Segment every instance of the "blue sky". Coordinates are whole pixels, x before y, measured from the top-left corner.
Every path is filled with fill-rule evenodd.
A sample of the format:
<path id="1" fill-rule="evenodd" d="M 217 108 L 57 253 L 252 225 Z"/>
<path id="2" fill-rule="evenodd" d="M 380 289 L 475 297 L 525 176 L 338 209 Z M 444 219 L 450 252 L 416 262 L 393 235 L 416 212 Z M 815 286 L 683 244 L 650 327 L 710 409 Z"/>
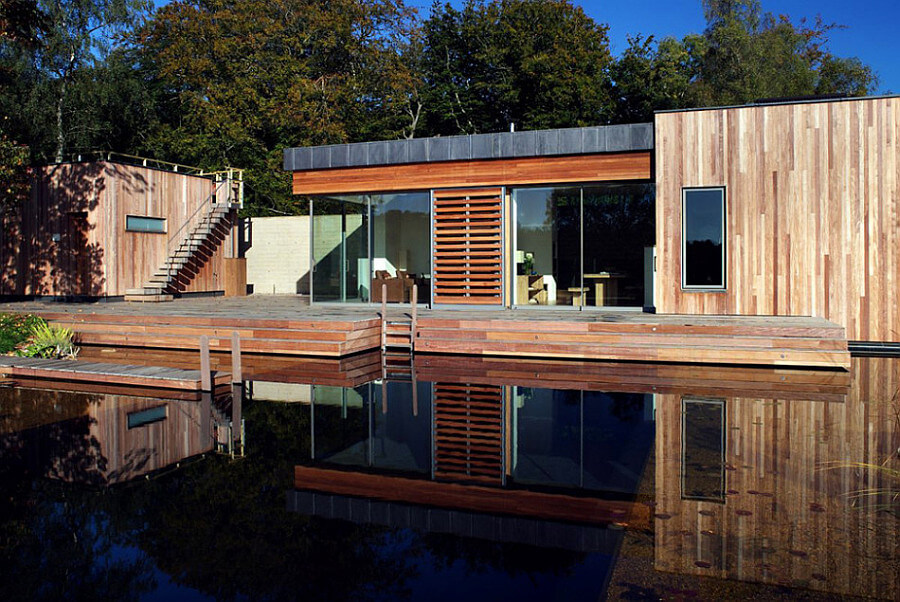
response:
<path id="1" fill-rule="evenodd" d="M 831 31 L 829 47 L 834 54 L 843 57 L 856 56 L 875 70 L 879 77 L 877 93 L 900 92 L 900 32 L 896 31 L 900 19 L 900 0 L 864 0 L 853 2 L 833 0 L 804 1 L 800 0 L 761 0 L 764 12 L 789 15 L 795 23 L 805 16 L 810 23 L 820 14 L 826 22 L 845 25 L 846 29 Z M 609 33 L 613 52 L 617 54 L 627 46 L 627 34 L 653 35 L 659 38 L 668 36 L 681 37 L 688 33 L 703 31 L 705 24 L 700 0 L 575 0 L 596 22 L 609 24 Z M 426 16 L 432 0 L 407 0 L 406 4 L 423 8 L 419 15 Z M 457 7 L 463 3 L 459 0 L 454 0 L 450 3 Z"/>

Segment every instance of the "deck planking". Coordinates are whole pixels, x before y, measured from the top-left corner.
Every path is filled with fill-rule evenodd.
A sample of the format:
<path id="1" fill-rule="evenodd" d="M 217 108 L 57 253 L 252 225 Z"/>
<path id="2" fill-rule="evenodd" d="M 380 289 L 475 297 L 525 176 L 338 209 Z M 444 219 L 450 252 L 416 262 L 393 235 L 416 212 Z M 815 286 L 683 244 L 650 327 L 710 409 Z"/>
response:
<path id="1" fill-rule="evenodd" d="M 73 360 L 54 360 L 38 358 L 14 357 L 0 356 L 0 375 L 9 378 L 22 378 L 31 381 L 61 381 L 94 384 L 101 382 L 106 386 L 122 386 L 197 391 L 201 389 L 201 371 L 167 367 L 107 363 Z M 213 384 L 218 385 L 227 385 L 230 381 L 230 375 L 223 372 L 213 372 Z"/>
<path id="2" fill-rule="evenodd" d="M 844 328 L 821 318 L 796 316 L 712 316 L 648 314 L 631 311 L 420 309 L 418 315 L 414 352 L 429 353 L 583 360 L 774 366 L 783 367 L 848 369 L 850 358 Z M 11 303 L 0 306 L 0 310 L 37 313 L 52 323 L 74 328 L 82 345 L 179 350 L 198 350 L 200 336 L 209 336 L 211 351 L 230 352 L 232 332 L 240 335 L 242 353 L 272 355 L 340 358 L 381 348 L 381 318 L 378 306 L 311 306 L 297 296 L 253 296 L 240 298 L 181 299 L 169 304 L 136 305 L 114 302 L 99 304 Z M 409 313 L 409 307 L 389 307 L 388 319 Z"/>

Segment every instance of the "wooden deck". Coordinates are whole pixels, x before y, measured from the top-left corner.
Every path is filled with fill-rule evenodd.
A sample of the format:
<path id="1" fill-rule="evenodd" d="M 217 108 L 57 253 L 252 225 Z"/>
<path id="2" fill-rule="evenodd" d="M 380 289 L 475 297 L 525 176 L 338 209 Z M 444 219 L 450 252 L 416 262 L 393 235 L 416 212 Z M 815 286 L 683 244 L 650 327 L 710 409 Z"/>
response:
<path id="1" fill-rule="evenodd" d="M 843 328 L 818 317 L 693 316 L 648 314 L 624 311 L 573 311 L 559 310 L 419 310 L 415 352 L 492 356 L 733 365 L 757 365 L 848 369 L 850 357 Z M 171 303 L 136 305 L 115 302 L 91 304 L 11 303 L 0 305 L 0 311 L 34 312 L 55 323 L 74 328 L 82 345 L 197 350 L 201 334 L 209 336 L 211 351 L 229 351 L 232 331 L 241 334 L 241 351 L 246 354 L 340 357 L 380 348 L 381 321 L 378 306 L 309 306 L 296 296 L 254 296 L 239 298 L 182 299 Z M 388 318 L 409 312 L 408 306 L 388 309 Z"/>
<path id="2" fill-rule="evenodd" d="M 63 381 L 71 383 L 86 383 L 90 384 L 101 382 L 105 385 L 198 391 L 201 389 L 201 370 L 188 370 L 165 367 L 101 363 L 73 360 L 58 360 L 0 356 L 0 376 L 7 378 L 22 378 L 31 381 Z M 226 385 L 230 380 L 230 374 L 219 372 L 213 372 L 213 381 L 214 385 Z"/>

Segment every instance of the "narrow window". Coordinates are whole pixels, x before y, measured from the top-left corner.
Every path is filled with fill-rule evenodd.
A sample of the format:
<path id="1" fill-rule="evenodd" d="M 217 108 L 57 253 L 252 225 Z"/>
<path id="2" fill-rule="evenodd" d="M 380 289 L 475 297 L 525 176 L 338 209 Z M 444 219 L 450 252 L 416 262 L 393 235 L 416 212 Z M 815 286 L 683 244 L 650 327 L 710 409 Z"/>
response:
<path id="1" fill-rule="evenodd" d="M 126 230 L 135 232 L 166 233 L 166 220 L 163 218 L 144 216 L 126 215 Z"/>
<path id="2" fill-rule="evenodd" d="M 697 188 L 683 190 L 683 218 L 682 281 L 684 289 L 725 289 L 725 192 L 724 188 Z"/>
<path id="3" fill-rule="evenodd" d="M 130 429 L 136 428 L 167 419 L 167 409 L 165 405 L 161 405 L 147 409 L 129 413 L 127 415 L 127 428 Z"/>

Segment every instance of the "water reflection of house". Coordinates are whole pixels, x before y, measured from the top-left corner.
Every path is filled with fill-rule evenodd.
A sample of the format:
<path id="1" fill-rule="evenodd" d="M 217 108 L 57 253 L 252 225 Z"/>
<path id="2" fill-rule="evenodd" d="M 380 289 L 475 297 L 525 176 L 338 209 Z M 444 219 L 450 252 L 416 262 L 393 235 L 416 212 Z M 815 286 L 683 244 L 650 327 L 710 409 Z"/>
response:
<path id="1" fill-rule="evenodd" d="M 2 432 L 8 448 L 27 450 L 31 470 L 59 480 L 95 485 L 110 485 L 127 481 L 169 467 L 213 449 L 210 403 L 198 401 L 169 400 L 121 395 L 104 395 L 25 389 L 2 389 Z"/>
<path id="2" fill-rule="evenodd" d="M 900 388 L 900 365 L 894 359 L 853 359 L 853 383 L 846 402 L 807 401 L 774 396 L 747 395 L 719 398 L 674 394 L 659 395 L 656 446 L 655 569 L 669 572 L 802 587 L 843 595 L 878 596 L 896 600 L 900 592 L 900 519 L 877 508 L 888 501 L 888 495 L 853 497 L 854 491 L 892 487 L 891 481 L 878 478 L 879 472 L 859 467 L 857 463 L 898 465 L 896 457 L 900 428 L 892 405 Z M 835 463 L 853 464 L 845 468 Z"/>

